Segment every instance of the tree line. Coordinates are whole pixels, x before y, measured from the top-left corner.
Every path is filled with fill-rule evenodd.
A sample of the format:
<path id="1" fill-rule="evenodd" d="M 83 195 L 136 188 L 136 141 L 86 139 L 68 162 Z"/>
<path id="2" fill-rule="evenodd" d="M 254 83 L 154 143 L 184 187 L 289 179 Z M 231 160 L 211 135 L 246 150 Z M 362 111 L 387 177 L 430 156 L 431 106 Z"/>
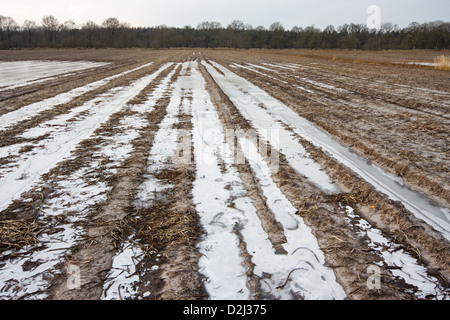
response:
<path id="1" fill-rule="evenodd" d="M 289 30 L 284 28 L 281 23 L 275 22 L 268 28 L 261 26 L 253 27 L 239 20 L 235 20 L 225 27 L 218 22 L 208 21 L 200 23 L 196 27 L 186 26 L 182 28 L 163 25 L 152 27 L 132 27 L 127 23 L 121 22 L 116 18 L 107 18 L 100 26 L 91 20 L 79 26 L 72 19 L 62 23 L 55 17 L 51 15 L 43 17 L 41 22 L 26 20 L 21 27 L 10 17 L 0 15 L 0 49 L 41 48 L 174 48 L 182 47 L 223 48 L 270 48 L 274 49 L 293 48 L 326 49 L 338 48 L 343 49 L 379 50 L 386 49 L 450 49 L 450 23 L 441 21 L 430 22 L 421 24 L 414 22 L 405 28 L 401 28 L 391 23 L 383 23 L 380 29 L 369 29 L 366 25 L 353 23 L 342 25 L 336 28 L 330 25 L 322 30 L 311 25 L 305 28 L 295 27 Z"/>

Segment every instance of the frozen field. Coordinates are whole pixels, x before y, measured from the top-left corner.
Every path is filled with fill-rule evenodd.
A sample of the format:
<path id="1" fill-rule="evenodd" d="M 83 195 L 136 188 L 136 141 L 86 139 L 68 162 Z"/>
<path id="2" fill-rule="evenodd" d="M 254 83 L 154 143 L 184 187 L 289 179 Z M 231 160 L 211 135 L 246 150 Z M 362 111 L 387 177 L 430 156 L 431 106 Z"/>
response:
<path id="1" fill-rule="evenodd" d="M 0 90 L 10 90 L 78 72 L 77 82 L 51 87 L 48 92 L 28 93 L 22 101 L 12 93 L 0 102 L 0 299 L 209 299 L 216 300 L 295 299 L 319 300 L 340 299 L 449 299 L 450 182 L 449 173 L 450 94 L 448 72 L 396 66 L 396 73 L 386 66 L 369 65 L 350 73 L 351 63 L 269 54 L 250 55 L 243 51 L 160 51 L 143 53 L 140 60 L 93 62 L 30 61 L 22 62 L 0 62 Z M 417 78 L 415 73 L 424 73 L 430 82 Z"/>

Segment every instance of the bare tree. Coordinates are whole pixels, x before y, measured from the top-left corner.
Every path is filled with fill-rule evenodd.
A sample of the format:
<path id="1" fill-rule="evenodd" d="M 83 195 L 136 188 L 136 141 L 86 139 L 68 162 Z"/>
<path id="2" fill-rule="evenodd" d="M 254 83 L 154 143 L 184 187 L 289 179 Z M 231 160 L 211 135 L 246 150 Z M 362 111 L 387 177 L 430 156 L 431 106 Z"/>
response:
<path id="1" fill-rule="evenodd" d="M 12 33 L 18 29 L 18 25 L 17 24 L 12 17 L 0 16 L 0 31 L 1 35 L 0 42 L 2 42 L 3 46 L 10 47 L 12 46 Z"/>
<path id="2" fill-rule="evenodd" d="M 110 42 L 112 47 L 115 47 L 115 39 L 117 32 L 121 25 L 120 21 L 116 18 L 112 17 L 103 21 L 102 26 L 108 33 L 111 41 Z"/>
<path id="3" fill-rule="evenodd" d="M 200 42 L 202 46 L 207 48 L 215 45 L 214 40 L 217 40 L 219 31 L 222 27 L 220 23 L 212 21 L 212 22 L 207 21 L 199 24 L 198 24 L 197 28 L 200 32 Z"/>
<path id="4" fill-rule="evenodd" d="M 53 47 L 55 45 L 56 35 L 57 32 L 60 28 L 59 20 L 52 15 L 49 16 L 44 16 L 42 20 L 42 25 L 44 29 L 44 30 L 47 34 L 48 38 L 48 45 L 49 47 Z"/>
<path id="5" fill-rule="evenodd" d="M 0 15 L 0 48 L 4 46 L 5 39 L 4 30 L 4 25 L 6 21 L 6 17 L 2 15 Z"/>
<path id="6" fill-rule="evenodd" d="M 32 44 L 33 37 L 37 29 L 37 23 L 34 21 L 29 20 L 25 20 L 24 22 L 23 29 L 26 33 L 27 37 L 28 48 L 31 48 Z"/>
<path id="7" fill-rule="evenodd" d="M 234 20 L 228 25 L 227 30 L 228 46 L 235 48 L 246 48 L 250 46 L 250 42 L 247 31 L 253 28 L 249 25 L 245 25 L 243 21 L 238 20 Z"/>
<path id="8" fill-rule="evenodd" d="M 245 30 L 245 26 L 244 22 L 243 22 L 239 20 L 234 20 L 229 24 L 228 29 L 230 29 L 234 31 L 243 31 Z"/>
<path id="9" fill-rule="evenodd" d="M 75 21 L 71 19 L 62 24 L 61 27 L 61 31 L 63 31 L 63 36 L 64 34 L 63 40 L 65 48 L 66 47 L 72 47 L 76 46 L 75 43 L 75 35 L 77 28 Z"/>
<path id="10" fill-rule="evenodd" d="M 90 48 L 94 47 L 93 42 L 93 38 L 94 32 L 100 28 L 95 22 L 91 21 L 87 21 L 84 25 L 83 23 L 82 30 L 84 30 L 86 32 L 87 36 L 87 43 L 86 45 Z"/>
<path id="11" fill-rule="evenodd" d="M 272 47 L 277 49 L 282 48 L 283 48 L 285 43 L 284 38 L 285 29 L 284 28 L 280 22 L 274 22 L 269 28 L 269 30 L 271 34 L 271 43 Z"/>

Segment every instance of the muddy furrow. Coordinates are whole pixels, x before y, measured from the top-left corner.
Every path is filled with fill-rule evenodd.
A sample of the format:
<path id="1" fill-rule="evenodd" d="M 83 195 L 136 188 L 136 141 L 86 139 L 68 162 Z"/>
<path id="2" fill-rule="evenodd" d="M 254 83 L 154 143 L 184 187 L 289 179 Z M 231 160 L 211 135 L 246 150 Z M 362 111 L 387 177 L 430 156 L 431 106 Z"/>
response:
<path id="1" fill-rule="evenodd" d="M 137 64 L 134 62 L 115 62 L 113 63 L 109 63 L 105 66 L 95 69 L 95 72 L 91 72 L 94 70 L 88 70 L 67 78 L 51 80 L 47 82 L 28 86 L 10 91 L 0 93 L 0 117 L 7 113 L 16 111 L 24 106 L 31 105 L 40 101 L 49 99 L 96 82 L 113 76 L 132 69 L 144 64 L 144 63 Z"/>
<path id="2" fill-rule="evenodd" d="M 295 94 L 291 89 L 279 84 L 270 86 L 266 84 L 268 79 L 258 80 L 259 75 L 253 74 L 248 80 L 264 88 L 278 99 L 291 106 L 296 112 L 325 129 L 348 145 L 358 149 L 371 160 L 393 173 L 402 177 L 409 186 L 420 191 L 427 193 L 442 205 L 447 206 L 450 200 L 448 190 L 448 183 L 442 161 L 447 148 L 446 146 L 445 123 L 436 123 L 413 114 L 407 116 L 400 110 L 364 102 L 357 104 L 351 104 L 341 101 L 331 101 L 312 103 L 305 102 L 305 94 Z M 392 134 L 393 127 L 399 130 L 397 135 L 409 132 L 409 139 L 406 141 Z M 424 147 L 418 148 L 418 144 Z M 429 141 L 433 141 L 432 146 Z"/>
<path id="3" fill-rule="evenodd" d="M 323 69 L 303 67 L 299 70 L 294 68 L 289 71 L 283 66 L 264 63 L 264 65 L 275 68 L 277 73 L 283 75 L 284 79 L 290 82 L 297 80 L 313 85 L 344 93 L 351 93 L 364 98 L 368 96 L 391 104 L 395 104 L 402 107 L 419 111 L 440 117 L 447 117 L 446 113 L 449 107 L 449 96 L 447 92 L 395 83 L 389 83 L 385 80 L 378 79 L 372 76 L 370 77 L 360 74 L 354 74 L 350 75 L 341 73 L 338 66 L 330 66 L 331 70 L 324 71 Z"/>
<path id="4" fill-rule="evenodd" d="M 122 87 L 126 87 L 136 80 L 156 71 L 161 66 L 153 63 L 148 63 L 134 69 L 101 80 L 45 100 L 37 102 L 10 113 L 5 114 L 0 119 L 4 122 L 5 130 L 1 132 L 2 139 L 0 146 L 3 147 L 19 143 L 33 142 L 33 140 L 22 135 L 25 131 L 33 128 L 44 122 L 48 122 L 57 117 L 73 113 L 98 97 L 103 95 L 106 96 L 113 94 Z"/>
<path id="5" fill-rule="evenodd" d="M 157 128 L 140 183 L 134 195 L 133 209 L 136 222 L 131 224 L 128 241 L 123 244 L 115 257 L 113 266 L 105 282 L 102 298 L 107 300 L 132 299 L 155 299 L 159 300 L 182 299 L 201 299 L 206 297 L 198 270 L 199 253 L 195 246 L 200 233 L 198 219 L 191 196 L 195 170 L 191 157 L 192 153 L 191 123 L 192 91 L 185 85 L 189 82 L 191 62 L 184 62 L 180 73 L 167 94 L 168 103 L 165 116 Z"/>
<path id="6" fill-rule="evenodd" d="M 293 88 L 298 88 L 305 96 L 303 97 L 313 101 L 323 101 L 326 103 L 339 99 L 341 104 L 348 104 L 369 97 L 374 100 L 403 109 L 410 112 L 413 111 L 432 117 L 437 121 L 448 118 L 448 95 L 434 94 L 424 88 L 414 88 L 406 86 L 402 86 L 397 96 L 395 90 L 389 85 L 390 91 L 386 91 L 386 84 L 381 81 L 377 81 L 373 79 L 363 79 L 359 78 L 338 80 L 343 75 L 339 75 L 334 72 L 326 73 L 320 69 L 303 68 L 289 72 L 283 69 L 274 69 L 278 66 L 269 65 L 253 64 L 248 62 L 244 65 L 231 64 L 230 66 L 235 68 L 242 69 L 246 72 L 250 71 L 273 81 L 279 86 L 288 88 L 292 91 Z"/>
<path id="7" fill-rule="evenodd" d="M 150 74 L 136 80 L 127 87 L 118 87 L 107 93 L 87 102 L 69 114 L 65 114 L 54 120 L 55 121 L 50 128 L 44 126 L 44 134 L 46 138 L 41 143 L 36 145 L 37 151 L 29 152 L 25 153 L 25 159 L 19 159 L 18 163 L 12 172 L 8 172 L 0 181 L 0 187 L 3 191 L 3 196 L 0 202 L 0 210 L 4 210 L 11 202 L 32 186 L 32 184 L 39 180 L 39 177 L 47 172 L 67 155 L 83 140 L 88 137 L 112 114 L 120 110 L 127 101 L 131 99 L 147 86 L 150 81 L 157 75 L 155 74 Z M 42 128 L 37 127 L 29 130 L 26 134 L 33 137 L 40 136 L 42 132 Z"/>
<path id="8" fill-rule="evenodd" d="M 2 220 L 11 223 L 15 221 L 38 224 L 41 230 L 35 234 L 34 243 L 23 244 L 19 251 L 6 247 L 7 251 L 2 253 L 2 262 L 3 276 L 1 293 L 7 297 L 19 299 L 26 298 L 42 298 L 50 295 L 46 289 L 53 278 L 60 273 L 58 266 L 77 242 L 83 239 L 85 232 L 85 225 L 98 206 L 109 199 L 118 173 L 123 166 L 123 162 L 132 151 L 133 142 L 138 136 L 138 129 L 146 127 L 147 117 L 153 118 L 153 106 L 147 103 L 126 107 L 126 100 L 121 103 L 120 110 L 114 114 L 93 133 L 91 138 L 83 140 L 69 157 L 41 177 L 31 190 L 25 193 L 2 213 Z M 146 79 L 146 90 L 151 92 L 155 86 L 162 78 L 157 76 L 159 72 Z M 159 71 L 167 75 L 166 66 Z M 153 83 L 147 84 L 154 79 Z"/>
<path id="9" fill-rule="evenodd" d="M 257 139 L 249 133 L 253 130 L 249 123 L 243 119 L 230 101 L 217 85 L 208 73 L 204 71 L 210 93 L 216 106 L 225 128 L 231 132 L 236 132 L 235 137 L 228 137 L 228 142 L 236 148 L 235 160 L 243 185 L 256 209 L 245 211 L 246 221 L 235 227 L 235 231 L 240 237 L 241 243 L 245 245 L 244 257 L 248 256 L 248 268 L 247 274 L 254 299 L 343 299 L 345 294 L 341 287 L 335 281 L 335 277 L 331 269 L 324 267 L 325 259 L 310 230 L 299 216 L 296 216 L 297 210 L 285 196 L 270 176 L 274 171 L 273 167 L 278 166 L 278 151 L 272 146 L 268 146 L 264 139 Z M 310 282 L 304 279 L 316 279 Z M 244 130 L 247 134 L 239 133 Z M 302 233 L 302 237 L 297 236 Z"/>
<path id="10" fill-rule="evenodd" d="M 367 245 L 371 242 L 363 243 L 363 238 L 357 235 L 355 230 L 344 221 L 345 213 L 339 200 L 346 199 L 338 193 L 334 196 L 327 196 L 321 192 L 305 197 L 305 191 L 312 189 L 308 184 L 298 185 L 303 179 L 282 160 L 276 177 L 286 195 L 298 209 L 300 215 L 310 223 L 323 248 L 325 247 L 328 261 L 332 264 L 340 282 L 344 285 L 346 291 L 351 298 L 372 297 L 406 297 L 413 292 L 419 297 L 427 296 L 437 298 L 442 298 L 449 294 L 445 290 L 447 284 L 446 275 L 446 262 L 439 259 L 439 252 L 445 251 L 446 245 L 441 243 L 443 237 L 430 230 L 431 237 L 428 233 L 411 233 L 400 239 L 399 245 L 409 248 L 418 248 L 410 243 L 408 236 L 418 240 L 424 237 L 428 238 L 418 246 L 430 260 L 424 263 L 429 266 L 438 265 L 436 269 L 431 267 L 427 270 L 420 266 L 422 262 L 420 254 L 411 254 L 418 259 L 413 264 L 417 270 L 421 270 L 410 277 L 409 272 L 409 267 L 404 265 L 399 268 L 409 275 L 402 277 L 392 273 L 392 260 L 374 251 L 372 245 L 369 249 Z M 383 273 L 383 292 L 370 292 L 361 279 L 369 265 L 377 262 L 380 258 L 385 259 Z M 246 108 L 238 111 L 243 115 L 253 121 L 263 119 L 261 114 L 249 107 L 248 103 L 251 101 L 257 105 L 262 96 L 252 92 L 254 99 L 238 97 L 235 101 L 228 90 L 227 94 L 238 106 L 247 100 Z M 398 217 L 402 216 L 402 219 L 410 219 L 410 225 L 424 225 L 413 218 L 397 212 Z M 250 88 L 240 83 L 239 87 L 248 92 Z M 393 231 L 384 229 L 385 236 L 389 237 Z M 437 268 L 437 278 L 429 277 L 426 272 L 435 274 Z M 328 161 L 319 161 L 323 166 L 333 160 L 328 158 Z M 387 200 L 383 197 L 374 201 L 380 203 Z M 399 222 L 398 229 L 403 230 L 405 225 Z M 435 243 L 436 248 L 426 245 L 427 242 Z M 301 139 L 302 144 L 308 145 L 307 141 Z M 378 221 L 371 220 L 372 224 L 377 225 Z M 422 282 L 413 280 L 427 278 Z M 273 110 L 270 106 L 266 105 L 267 110 Z M 321 220 L 316 218 L 320 211 Z M 222 78 L 217 72 L 215 78 Z M 226 84 L 222 81 L 222 90 Z M 394 241 L 399 241 L 397 236 Z M 226 73 L 223 68 L 221 72 Z M 343 184 L 339 183 L 341 189 Z M 214 72 L 211 67 L 210 72 Z M 394 264 L 394 268 L 399 267 Z"/>
<path id="11" fill-rule="evenodd" d="M 439 81 L 432 82 L 420 81 L 412 75 L 410 69 L 397 68 L 393 71 L 382 66 L 367 66 L 356 69 L 351 65 L 336 61 L 321 61 L 320 66 L 312 60 L 306 59 L 303 64 L 293 63 L 288 63 L 284 60 L 272 59 L 265 63 L 259 60 L 249 59 L 256 61 L 253 66 L 260 68 L 271 77 L 276 76 L 283 76 L 281 81 L 295 82 L 302 78 L 307 86 L 312 85 L 320 91 L 324 89 L 340 90 L 365 97 L 370 96 L 384 101 L 388 103 L 432 114 L 442 117 L 448 113 L 449 95 L 444 89 L 447 83 Z M 248 56 L 239 57 L 235 55 L 226 58 L 231 62 L 235 62 L 237 58 L 248 64 L 249 60 Z M 444 80 L 445 77 L 433 78 L 433 80 Z M 427 71 L 426 80 L 432 71 Z M 380 78 L 379 73 L 385 76 Z M 417 85 L 424 85 L 418 88 Z M 272 73 L 276 69 L 275 74 Z"/>

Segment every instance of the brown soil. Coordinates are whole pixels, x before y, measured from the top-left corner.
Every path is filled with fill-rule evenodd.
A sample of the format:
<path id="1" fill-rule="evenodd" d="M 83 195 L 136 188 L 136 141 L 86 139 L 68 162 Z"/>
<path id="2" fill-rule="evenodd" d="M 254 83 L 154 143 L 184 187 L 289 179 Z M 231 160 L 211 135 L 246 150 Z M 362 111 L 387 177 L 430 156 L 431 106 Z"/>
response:
<path id="1" fill-rule="evenodd" d="M 112 62 L 107 66 L 79 73 L 65 79 L 17 89 L 0 95 L 0 115 L 91 82 L 152 62 L 151 66 L 117 79 L 102 87 L 19 123 L 0 134 L 0 147 L 27 142 L 20 152 L 33 153 L 33 144 L 47 137 L 29 140 L 19 137 L 23 132 L 70 110 L 117 86 L 124 86 L 141 77 L 154 72 L 164 63 L 196 60 L 215 61 L 255 84 L 365 157 L 391 173 L 402 178 L 409 187 L 424 193 L 445 208 L 450 208 L 449 144 L 450 73 L 427 67 L 396 64 L 412 61 L 429 62 L 437 52 L 429 51 L 368 53 L 340 51 L 203 50 L 201 56 L 182 50 L 23 50 L 17 51 L 0 51 L 0 60 L 83 60 Z M 209 299 L 198 266 L 199 254 L 196 245 L 203 232 L 191 197 L 196 167 L 192 151 L 190 162 L 174 163 L 155 175 L 174 186 L 157 201 L 145 208 L 137 208 L 134 203 L 138 187 L 145 177 L 148 157 L 159 125 L 165 116 L 172 93 L 169 89 L 156 103 L 154 111 L 146 113 L 148 124 L 133 142 L 133 151 L 113 176 L 104 174 L 108 159 L 100 159 L 101 165 L 87 176 L 94 181 L 105 181 L 111 189 L 106 201 L 93 209 L 84 226 L 86 235 L 58 267 L 60 272 L 50 280 L 49 299 L 100 299 L 104 283 L 119 245 L 131 235 L 145 251 L 144 259 L 136 266 L 140 276 L 139 297 L 150 291 L 146 299 L 165 300 Z M 329 196 L 325 194 L 290 167 L 283 154 L 279 154 L 279 168 L 273 168 L 272 178 L 311 229 L 325 255 L 327 266 L 331 267 L 349 299 L 415 299 L 414 288 L 392 274 L 392 267 L 385 265 L 381 268 L 382 289 L 376 291 L 367 289 L 367 266 L 383 261 L 343 213 L 342 205 L 351 205 L 359 216 L 363 218 L 425 266 L 444 288 L 450 288 L 449 243 L 439 233 L 406 210 L 401 203 L 390 200 L 348 169 L 308 142 L 297 136 L 312 158 L 320 164 L 341 190 L 341 194 Z M 120 111 L 114 115 L 97 130 L 94 136 L 82 142 L 73 153 L 70 160 L 63 161 L 42 177 L 43 181 L 2 212 L 0 219 L 0 263 L 25 246 L 32 246 L 31 251 L 40 249 L 39 234 L 60 227 L 67 217 L 50 218 L 45 222 L 37 223 L 45 203 L 60 196 L 55 183 L 93 161 L 93 153 L 112 141 L 106 138 L 120 135 L 119 121 L 132 113 L 128 106 L 142 102 L 171 71 L 173 67 L 162 73 Z M 286 239 L 282 228 L 267 205 L 265 197 L 249 163 L 236 165 L 246 190 L 256 209 L 262 225 L 277 254 L 286 254 L 282 246 Z M 200 70 L 207 84 L 207 89 L 224 129 L 244 130 L 253 128 L 200 63 Z M 239 228 L 235 228 L 246 268 L 249 286 L 256 299 L 272 299 L 261 293 L 258 277 L 253 273 L 254 267 Z M 81 268 L 81 290 L 67 290 L 67 267 L 73 263 Z M 275 70 L 259 70 L 267 76 L 244 69 L 230 68 L 231 63 L 251 63 Z M 180 112 L 176 129 L 192 131 L 191 115 Z M 291 63 L 302 65 L 302 69 L 292 70 L 277 68 L 268 64 Z M 178 145 L 185 143 L 193 150 L 192 137 L 179 136 Z M 0 167 L 14 163 L 17 159 L 9 157 L 0 159 Z M 304 79 L 323 83 L 329 86 L 314 86 Z M 179 67 L 170 81 L 175 82 L 180 76 Z M 299 87 L 313 89 L 313 95 Z M 13 250 L 6 256 L 1 256 L 6 250 Z M 183 99 L 193 99 L 185 93 Z M 148 271 L 158 265 L 157 271 Z"/>

